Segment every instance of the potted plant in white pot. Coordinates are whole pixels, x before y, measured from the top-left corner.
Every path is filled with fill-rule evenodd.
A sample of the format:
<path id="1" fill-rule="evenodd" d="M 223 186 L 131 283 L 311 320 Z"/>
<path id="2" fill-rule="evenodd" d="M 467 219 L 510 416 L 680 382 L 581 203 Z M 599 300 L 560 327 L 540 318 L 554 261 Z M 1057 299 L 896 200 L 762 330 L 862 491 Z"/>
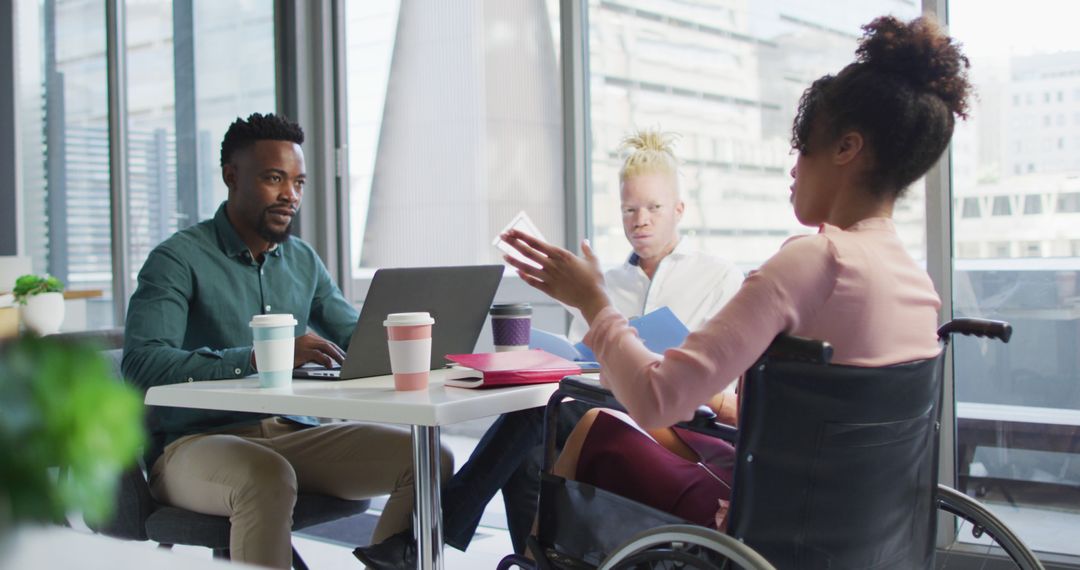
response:
<path id="1" fill-rule="evenodd" d="M 55 277 L 48 275 L 43 276 L 29 274 L 18 277 L 13 293 L 17 302 L 22 305 L 21 318 L 28 328 L 39 335 L 46 335 L 58 332 L 63 322 L 64 312 L 63 283 Z"/>

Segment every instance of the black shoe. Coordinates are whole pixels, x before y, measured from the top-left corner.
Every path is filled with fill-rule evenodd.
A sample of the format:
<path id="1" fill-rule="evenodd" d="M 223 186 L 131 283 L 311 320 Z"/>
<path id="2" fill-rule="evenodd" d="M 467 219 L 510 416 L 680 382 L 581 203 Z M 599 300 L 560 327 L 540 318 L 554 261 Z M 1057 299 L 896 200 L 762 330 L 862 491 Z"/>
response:
<path id="1" fill-rule="evenodd" d="M 377 544 L 367 546 L 357 547 L 353 552 L 354 556 L 371 570 L 411 570 L 416 568 L 417 555 L 415 542 L 412 535 L 412 531 L 408 530 L 394 535 Z"/>

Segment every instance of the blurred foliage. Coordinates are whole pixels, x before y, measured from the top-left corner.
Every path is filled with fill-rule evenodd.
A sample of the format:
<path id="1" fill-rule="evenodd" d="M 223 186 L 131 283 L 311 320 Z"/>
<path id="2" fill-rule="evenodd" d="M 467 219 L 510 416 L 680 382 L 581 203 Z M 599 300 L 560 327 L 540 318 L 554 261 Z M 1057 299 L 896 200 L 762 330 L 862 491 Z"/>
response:
<path id="1" fill-rule="evenodd" d="M 47 337 L 25 336 L 0 346 L 0 527 L 9 522 L 60 520 L 69 510 L 81 511 L 89 522 L 105 521 L 110 514 L 120 473 L 133 464 L 144 440 L 141 397 L 118 379 L 110 363 L 95 347 L 65 342 Z M 61 466 L 66 470 L 66 476 L 57 477 L 56 468 Z"/>
<path id="2" fill-rule="evenodd" d="M 25 304 L 28 297 L 42 293 L 57 292 L 62 292 L 64 287 L 63 283 L 56 277 L 49 275 L 40 276 L 31 274 L 26 274 L 17 278 L 13 292 L 17 302 L 21 304 Z"/>

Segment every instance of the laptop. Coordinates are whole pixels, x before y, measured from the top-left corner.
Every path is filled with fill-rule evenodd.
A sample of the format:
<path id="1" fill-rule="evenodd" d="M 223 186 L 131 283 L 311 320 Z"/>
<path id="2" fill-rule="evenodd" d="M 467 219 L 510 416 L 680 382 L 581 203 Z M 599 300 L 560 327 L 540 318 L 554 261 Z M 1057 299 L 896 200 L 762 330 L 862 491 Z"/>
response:
<path id="1" fill-rule="evenodd" d="M 504 271 L 503 265 L 381 269 L 374 274 L 341 367 L 332 369 L 305 366 L 294 370 L 295 379 L 340 380 L 386 375 L 391 373 L 386 332 L 383 322 L 388 314 L 403 312 L 429 312 L 435 320 L 432 333 L 431 369 L 444 368 L 446 354 L 470 353 L 474 349 Z"/>

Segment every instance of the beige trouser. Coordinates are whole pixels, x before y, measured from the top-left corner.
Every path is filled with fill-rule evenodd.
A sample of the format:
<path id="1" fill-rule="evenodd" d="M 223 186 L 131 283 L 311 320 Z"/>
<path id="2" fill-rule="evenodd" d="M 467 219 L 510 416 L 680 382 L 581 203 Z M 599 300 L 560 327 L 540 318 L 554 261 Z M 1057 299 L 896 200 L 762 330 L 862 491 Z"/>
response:
<path id="1" fill-rule="evenodd" d="M 373 544 L 410 527 L 414 501 L 411 436 L 406 428 L 357 423 L 334 423 L 308 428 L 272 417 L 258 423 L 224 431 L 184 437 L 170 444 L 152 468 L 150 482 L 152 493 L 158 501 L 197 512 L 229 517 L 231 523 L 230 552 L 232 560 L 284 569 L 291 567 L 291 540 L 292 512 L 298 489 L 353 500 L 387 494 L 391 495 L 374 531 Z M 453 457 L 444 446 L 441 452 L 443 480 L 449 477 L 453 469 Z"/>

